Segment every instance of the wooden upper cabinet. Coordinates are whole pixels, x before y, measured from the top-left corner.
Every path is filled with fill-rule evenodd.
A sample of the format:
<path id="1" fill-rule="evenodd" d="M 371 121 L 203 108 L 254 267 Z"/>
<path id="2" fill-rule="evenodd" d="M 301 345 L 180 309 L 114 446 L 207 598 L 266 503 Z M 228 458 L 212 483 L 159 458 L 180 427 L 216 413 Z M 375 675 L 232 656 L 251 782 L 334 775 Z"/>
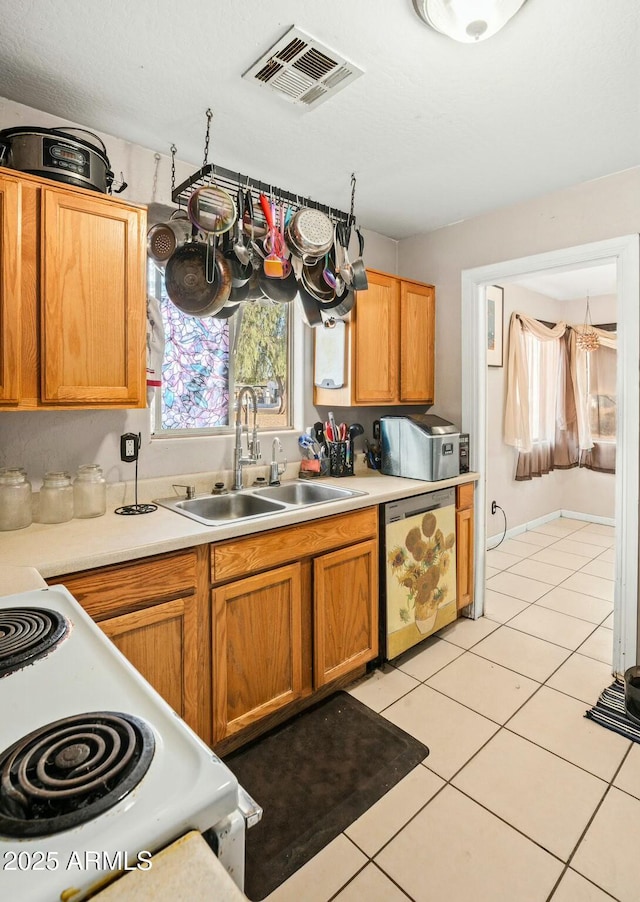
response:
<path id="1" fill-rule="evenodd" d="M 18 227 L 20 212 L 20 183 L 15 179 L 0 177 L 0 401 L 17 403 L 19 392 L 19 373 L 18 366 L 20 343 L 21 310 L 20 305 L 20 234 Z"/>
<path id="2" fill-rule="evenodd" d="M 146 209 L 94 192 L 62 186 L 42 178 L 0 170 L 1 261 L 0 312 L 0 404 L 9 409 L 68 408 L 129 408 L 146 406 L 145 378 L 146 260 L 145 247 Z"/>
<path id="3" fill-rule="evenodd" d="M 355 403 L 392 402 L 398 398 L 399 316 L 400 287 L 397 279 L 377 273 L 369 273 L 368 277 L 369 285 L 368 291 L 357 293 L 356 305 L 354 346 Z"/>
<path id="4" fill-rule="evenodd" d="M 367 270 L 368 289 L 357 293 L 356 302 L 347 322 L 346 378 L 344 386 L 338 389 L 314 388 L 314 404 L 330 406 L 363 406 L 425 403 L 432 404 L 434 400 L 435 325 L 435 290 L 432 286 L 373 270 Z"/>
<path id="5" fill-rule="evenodd" d="M 114 204 L 109 198 L 80 196 L 51 189 L 42 189 L 42 264 L 41 297 L 42 401 L 57 403 L 66 402 L 138 405 L 144 397 L 142 381 L 143 320 L 139 312 L 145 311 L 144 283 L 141 279 L 140 259 L 144 259 L 139 226 L 140 211 Z"/>
<path id="6" fill-rule="evenodd" d="M 399 401 L 408 403 L 415 402 L 433 401 L 434 397 L 435 300 L 435 292 L 434 287 L 413 282 L 401 281 L 400 288 L 400 383 Z"/>

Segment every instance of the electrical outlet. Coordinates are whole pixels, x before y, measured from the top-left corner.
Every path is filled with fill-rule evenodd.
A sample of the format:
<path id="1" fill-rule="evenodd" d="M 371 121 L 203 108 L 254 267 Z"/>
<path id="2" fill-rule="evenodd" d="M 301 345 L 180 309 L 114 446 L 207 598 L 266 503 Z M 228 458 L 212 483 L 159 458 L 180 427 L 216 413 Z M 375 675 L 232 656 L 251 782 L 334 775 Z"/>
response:
<path id="1" fill-rule="evenodd" d="M 120 445 L 121 460 L 127 462 L 137 461 L 140 444 L 140 435 L 131 433 L 121 434 Z"/>
<path id="2" fill-rule="evenodd" d="M 496 514 L 497 508 L 497 503 L 494 499 L 491 504 L 491 514 L 494 515 Z"/>

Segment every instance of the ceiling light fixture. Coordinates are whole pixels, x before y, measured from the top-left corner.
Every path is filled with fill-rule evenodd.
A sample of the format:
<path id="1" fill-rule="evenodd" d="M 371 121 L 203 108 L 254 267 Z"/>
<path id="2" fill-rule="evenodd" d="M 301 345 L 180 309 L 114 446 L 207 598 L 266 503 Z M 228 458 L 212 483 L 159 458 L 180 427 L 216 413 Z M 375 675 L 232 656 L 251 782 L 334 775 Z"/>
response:
<path id="1" fill-rule="evenodd" d="M 589 302 L 589 294 L 587 294 L 584 324 L 581 331 L 577 331 L 576 338 L 576 343 L 577 347 L 587 352 L 595 351 L 599 347 L 600 341 L 599 337 L 593 326 L 591 318 Z"/>
<path id="2" fill-rule="evenodd" d="M 515 14 L 527 0 L 412 0 L 417 13 L 423 21 L 437 31 L 446 35 L 459 42 L 472 43 L 487 39 L 497 33 Z"/>

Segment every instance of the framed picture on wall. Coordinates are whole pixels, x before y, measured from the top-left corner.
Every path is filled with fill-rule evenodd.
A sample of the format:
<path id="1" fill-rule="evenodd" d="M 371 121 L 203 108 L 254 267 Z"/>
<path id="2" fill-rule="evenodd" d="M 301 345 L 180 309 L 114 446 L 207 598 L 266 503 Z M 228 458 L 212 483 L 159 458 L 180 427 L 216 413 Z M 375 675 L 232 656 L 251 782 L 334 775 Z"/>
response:
<path id="1" fill-rule="evenodd" d="M 486 290 L 487 306 L 487 366 L 503 367 L 503 288 L 496 286 L 487 286 Z"/>

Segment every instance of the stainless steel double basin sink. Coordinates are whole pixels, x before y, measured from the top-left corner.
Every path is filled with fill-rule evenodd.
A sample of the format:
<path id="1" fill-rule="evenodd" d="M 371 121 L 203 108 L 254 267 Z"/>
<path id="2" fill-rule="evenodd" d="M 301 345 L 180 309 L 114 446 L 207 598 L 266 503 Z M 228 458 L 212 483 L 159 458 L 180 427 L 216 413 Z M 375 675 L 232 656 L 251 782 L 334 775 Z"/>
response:
<path id="1" fill-rule="evenodd" d="M 205 494 L 190 498 L 169 498 L 157 499 L 155 503 L 204 525 L 215 526 L 227 525 L 232 522 L 243 521 L 352 497 L 366 495 L 366 493 L 336 486 L 299 481 L 294 481 L 261 488 L 253 488 L 222 494 Z"/>

